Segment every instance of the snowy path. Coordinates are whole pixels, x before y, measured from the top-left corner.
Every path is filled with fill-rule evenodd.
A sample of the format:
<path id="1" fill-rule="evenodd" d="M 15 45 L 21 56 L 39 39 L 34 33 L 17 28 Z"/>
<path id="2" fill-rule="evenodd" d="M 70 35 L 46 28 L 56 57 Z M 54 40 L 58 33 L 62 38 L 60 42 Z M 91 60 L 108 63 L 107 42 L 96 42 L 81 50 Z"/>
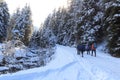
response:
<path id="1" fill-rule="evenodd" d="M 3 75 L 0 76 L 0 80 L 120 80 L 120 60 L 119 58 L 115 58 L 108 55 L 109 54 L 104 54 L 103 52 L 98 49 L 97 50 L 97 57 L 95 57 L 88 55 L 85 53 L 83 58 L 80 56 L 76 54 L 76 49 L 74 48 L 68 47 L 57 45 L 56 55 L 55 55 L 53 60 L 48 64 L 44 67 L 36 68 L 28 70 L 21 71 L 13 74 L 9 74 Z"/>

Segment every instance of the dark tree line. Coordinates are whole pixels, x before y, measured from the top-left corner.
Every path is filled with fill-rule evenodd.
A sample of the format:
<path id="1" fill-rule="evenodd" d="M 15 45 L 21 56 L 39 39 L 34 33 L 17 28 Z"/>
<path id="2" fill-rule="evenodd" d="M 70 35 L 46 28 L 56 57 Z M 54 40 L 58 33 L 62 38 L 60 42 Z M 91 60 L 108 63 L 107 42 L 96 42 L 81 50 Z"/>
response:
<path id="1" fill-rule="evenodd" d="M 108 43 L 107 46 L 109 50 L 109 51 L 111 54 L 111 55 L 115 56 L 119 56 L 120 58 L 120 1 L 118 0 L 113 0 L 109 1 L 105 0 L 105 6 L 108 6 L 105 8 L 104 23 L 104 30 L 106 30 L 106 34 Z"/>
<path id="2" fill-rule="evenodd" d="M 69 4 L 68 8 L 59 8 L 58 10 L 54 10 L 53 13 L 48 16 L 45 21 L 41 26 L 41 27 L 38 31 L 33 33 L 33 24 L 32 26 L 31 12 L 30 8 L 27 4 L 23 9 L 20 9 L 18 8 L 15 13 L 11 16 L 10 16 L 6 2 L 2 1 L 0 3 L 0 40 L 1 42 L 5 40 L 15 40 L 17 39 L 21 41 L 26 45 L 34 46 L 38 47 L 42 47 L 47 48 L 45 47 L 55 46 L 55 44 L 68 45 L 70 46 L 75 45 L 79 42 L 81 42 L 85 43 L 88 41 L 97 41 L 97 43 L 100 43 L 104 41 L 105 39 L 107 42 L 107 47 L 111 55 L 118 56 L 120 56 L 120 34 L 119 36 L 120 30 L 120 1 L 118 0 L 72 0 L 68 2 L 70 3 Z"/>
<path id="3" fill-rule="evenodd" d="M 56 37 L 56 43 L 64 45 L 70 45 L 68 46 L 75 45 L 80 41 L 84 42 L 85 43 L 87 41 L 97 41 L 97 43 L 100 43 L 104 41 L 105 40 L 107 40 L 107 47 L 110 53 L 111 54 L 115 56 L 120 56 L 120 34 L 119 36 L 120 28 L 120 1 L 118 0 L 82 0 L 84 1 L 78 0 L 71 0 L 69 7 L 67 9 L 63 8 L 58 9 L 58 11 L 54 10 L 53 14 L 47 18 L 48 22 L 46 23 L 45 21 L 44 25 L 48 25 L 46 26 L 49 27 Z"/>

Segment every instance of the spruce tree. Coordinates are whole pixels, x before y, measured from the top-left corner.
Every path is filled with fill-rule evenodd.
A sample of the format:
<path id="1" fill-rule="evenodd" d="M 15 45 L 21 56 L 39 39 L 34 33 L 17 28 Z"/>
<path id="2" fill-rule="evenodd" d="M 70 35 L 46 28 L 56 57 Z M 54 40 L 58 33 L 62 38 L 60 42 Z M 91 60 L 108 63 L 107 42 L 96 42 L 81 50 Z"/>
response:
<path id="1" fill-rule="evenodd" d="M 111 55 L 115 56 L 120 57 L 120 10 L 119 12 L 120 8 L 120 5 L 119 7 L 120 1 L 114 0 L 113 2 L 113 0 L 109 2 L 109 5 L 106 9 L 106 17 L 105 15 L 106 19 L 105 23 L 107 24 L 107 28 L 106 31 L 107 29 L 108 39 L 108 45 L 107 45 L 109 50 L 111 54 Z"/>
<path id="2" fill-rule="evenodd" d="M 22 23 L 21 14 L 20 8 L 17 8 L 16 12 L 12 14 L 14 15 L 11 16 L 11 20 L 13 20 L 14 21 L 13 26 L 10 27 L 13 27 L 12 32 L 12 39 L 17 40 L 21 40 L 21 34 L 20 29 L 22 28 L 20 28 Z M 13 22 L 9 21 L 12 22 L 10 24 Z"/>
<path id="3" fill-rule="evenodd" d="M 13 37 L 14 39 L 18 39 L 24 43 L 26 45 L 28 45 L 31 37 L 32 36 L 33 28 L 32 20 L 31 16 L 32 16 L 30 7 L 26 5 L 21 11 L 19 8 L 18 8 L 16 12 L 16 14 L 15 12 L 13 17 L 15 20 L 15 27 L 13 29 Z"/>
<path id="4" fill-rule="evenodd" d="M 7 29 L 7 39 L 5 40 L 9 41 L 12 40 L 13 36 L 12 32 L 14 27 L 15 27 L 15 21 L 13 17 L 10 18 L 9 27 Z"/>
<path id="5" fill-rule="evenodd" d="M 1 42 L 6 39 L 7 35 L 7 30 L 9 22 L 10 14 L 9 16 L 8 8 L 6 2 L 2 0 L 1 2 L 0 0 L 0 42 Z"/>
<path id="6" fill-rule="evenodd" d="M 30 7 L 31 6 L 27 6 L 27 4 L 23 10 L 22 11 L 22 16 L 23 14 L 22 18 L 23 16 L 24 29 L 26 31 L 23 31 L 24 37 L 23 39 L 22 39 L 25 45 L 28 45 L 32 35 L 33 31 L 32 17 L 32 15 Z"/>

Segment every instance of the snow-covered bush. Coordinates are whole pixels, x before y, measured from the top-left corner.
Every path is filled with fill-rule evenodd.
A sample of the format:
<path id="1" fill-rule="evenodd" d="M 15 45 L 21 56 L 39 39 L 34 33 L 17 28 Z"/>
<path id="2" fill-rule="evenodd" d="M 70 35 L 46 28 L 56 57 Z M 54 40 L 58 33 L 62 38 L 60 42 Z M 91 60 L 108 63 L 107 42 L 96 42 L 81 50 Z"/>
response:
<path id="1" fill-rule="evenodd" d="M 17 47 L 21 48 L 25 47 L 23 42 L 22 42 L 18 40 L 13 40 L 5 42 L 2 46 L 2 53 L 6 56 L 14 56 L 15 50 L 16 52 L 15 48 Z"/>
<path id="2" fill-rule="evenodd" d="M 12 73 L 20 70 L 33 68 L 43 66 L 47 64 L 52 58 L 54 54 L 55 50 L 54 48 L 47 48 L 41 49 L 43 48 L 37 49 L 29 48 L 24 45 L 24 43 L 18 40 L 12 40 L 0 45 L 0 66 L 1 64 L 0 74 L 7 73 Z"/>

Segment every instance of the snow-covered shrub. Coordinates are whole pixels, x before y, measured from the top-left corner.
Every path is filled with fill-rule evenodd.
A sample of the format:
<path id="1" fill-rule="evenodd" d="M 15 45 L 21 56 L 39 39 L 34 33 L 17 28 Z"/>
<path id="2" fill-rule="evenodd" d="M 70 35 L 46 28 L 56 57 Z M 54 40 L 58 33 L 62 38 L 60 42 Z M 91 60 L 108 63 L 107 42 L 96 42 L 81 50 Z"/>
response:
<path id="1" fill-rule="evenodd" d="M 21 70 L 33 68 L 37 67 L 44 66 L 51 60 L 54 54 L 55 50 L 56 49 L 49 47 L 51 48 L 41 48 L 37 49 L 29 48 L 25 46 L 24 46 L 23 42 L 22 42 L 18 40 L 12 40 L 0 45 L 0 66 L 3 67 L 7 67 L 3 69 L 5 70 L 2 69 L 0 72 L 0 74 L 7 73 L 11 73 Z M 14 47 L 14 51 L 13 49 Z"/>
<path id="2" fill-rule="evenodd" d="M 1 49 L 2 47 L 2 53 L 6 56 L 14 56 L 15 50 L 16 52 L 16 47 L 19 47 L 20 49 L 25 48 L 24 43 L 18 40 L 10 40 L 12 41 L 8 41 L 3 44 L 5 45 L 2 45 Z"/>
<path id="3" fill-rule="evenodd" d="M 15 51 L 14 41 L 9 41 L 5 43 L 4 44 L 2 47 L 2 53 L 6 56 L 13 56 Z"/>

